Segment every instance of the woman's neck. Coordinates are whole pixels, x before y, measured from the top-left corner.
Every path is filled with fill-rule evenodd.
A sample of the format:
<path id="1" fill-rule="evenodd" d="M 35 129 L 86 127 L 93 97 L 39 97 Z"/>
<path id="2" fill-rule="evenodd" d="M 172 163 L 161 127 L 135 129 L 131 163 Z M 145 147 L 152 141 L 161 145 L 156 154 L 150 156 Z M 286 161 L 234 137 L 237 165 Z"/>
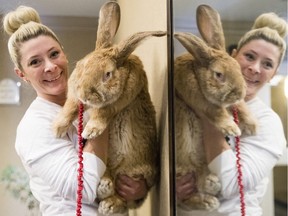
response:
<path id="1" fill-rule="evenodd" d="M 66 94 L 56 95 L 44 95 L 38 94 L 38 96 L 43 98 L 51 102 L 59 105 L 62 106 L 65 104 L 66 100 Z"/>
<path id="2" fill-rule="evenodd" d="M 246 95 L 244 99 L 245 102 L 247 102 L 251 100 L 256 97 L 256 94 L 252 94 L 254 95 Z"/>

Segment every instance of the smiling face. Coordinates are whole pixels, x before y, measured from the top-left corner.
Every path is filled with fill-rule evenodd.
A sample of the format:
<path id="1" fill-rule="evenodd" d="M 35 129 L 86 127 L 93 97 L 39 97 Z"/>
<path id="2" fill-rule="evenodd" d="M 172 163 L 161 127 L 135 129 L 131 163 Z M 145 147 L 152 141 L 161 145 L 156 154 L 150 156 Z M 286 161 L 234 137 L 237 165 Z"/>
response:
<path id="1" fill-rule="evenodd" d="M 270 81 L 275 74 L 278 68 L 279 64 L 280 52 L 278 47 L 273 44 L 262 39 L 258 39 L 256 40 L 252 40 L 243 46 L 240 50 L 236 51 L 232 54 L 240 65 L 243 76 L 247 84 L 247 88 L 245 100 L 247 101 L 255 97 L 258 92 L 266 83 Z"/>
<path id="2" fill-rule="evenodd" d="M 68 75 L 68 62 L 64 53 L 59 44 L 52 38 L 48 36 L 39 36 L 23 43 L 20 49 L 21 57 L 21 61 L 22 70 L 16 67 L 15 71 L 19 77 L 20 77 L 25 81 L 30 83 L 35 90 L 38 96 L 60 105 L 64 104 L 66 98 L 66 94 Z"/>

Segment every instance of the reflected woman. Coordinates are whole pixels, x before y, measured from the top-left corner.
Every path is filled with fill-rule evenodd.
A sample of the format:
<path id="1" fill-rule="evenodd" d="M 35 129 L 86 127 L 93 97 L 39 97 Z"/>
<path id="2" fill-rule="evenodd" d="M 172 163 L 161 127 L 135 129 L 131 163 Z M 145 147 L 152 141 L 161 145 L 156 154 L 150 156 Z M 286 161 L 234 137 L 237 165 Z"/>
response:
<path id="1" fill-rule="evenodd" d="M 261 101 L 257 94 L 266 83 L 270 81 L 277 72 L 285 54 L 286 48 L 286 44 L 284 38 L 287 33 L 287 22 L 273 13 L 266 13 L 259 16 L 255 21 L 253 28 L 245 34 L 240 40 L 236 49 L 233 50 L 232 55 L 240 65 L 242 73 L 247 85 L 245 101 L 249 109 L 258 121 L 258 127 L 256 135 L 250 136 L 240 136 L 240 142 L 241 160 L 243 177 L 245 210 L 247 215 L 259 216 L 263 214 L 261 207 L 261 202 L 266 191 L 268 182 L 268 177 L 275 165 L 282 155 L 286 144 L 283 127 L 279 116 L 269 107 Z M 227 216 L 237 216 L 241 215 L 241 211 L 239 190 L 237 180 L 237 172 L 235 148 L 235 143 L 232 138 L 228 143 L 224 135 L 214 126 L 201 113 L 197 113 L 201 121 L 203 132 L 203 143 L 207 162 L 210 171 L 219 177 L 222 187 L 219 197 L 220 201 L 220 207 L 211 212 L 197 210 L 193 211 L 185 211 L 178 208 L 178 215 L 187 215 L 200 216 L 204 215 Z M 176 189 L 178 199 L 185 199 L 195 192 L 194 183 L 198 179 L 192 174 L 188 174 L 177 181 Z"/>

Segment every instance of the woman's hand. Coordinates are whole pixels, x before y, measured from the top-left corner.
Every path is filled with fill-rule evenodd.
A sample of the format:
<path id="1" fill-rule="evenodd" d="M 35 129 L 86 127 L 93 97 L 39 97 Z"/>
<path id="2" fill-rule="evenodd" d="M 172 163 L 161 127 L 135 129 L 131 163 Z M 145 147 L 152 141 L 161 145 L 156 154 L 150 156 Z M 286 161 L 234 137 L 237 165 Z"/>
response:
<path id="1" fill-rule="evenodd" d="M 182 200 L 188 199 L 192 194 L 197 192 L 196 183 L 196 177 L 194 171 L 193 173 L 189 173 L 183 176 L 177 177 L 176 182 L 176 193 L 177 199 Z"/>
<path id="2" fill-rule="evenodd" d="M 118 175 L 116 181 L 116 190 L 119 195 L 127 201 L 131 201 L 138 200 L 143 198 L 147 195 L 148 191 L 148 186 L 147 188 L 146 180 L 142 177 L 136 180 L 126 175 Z"/>

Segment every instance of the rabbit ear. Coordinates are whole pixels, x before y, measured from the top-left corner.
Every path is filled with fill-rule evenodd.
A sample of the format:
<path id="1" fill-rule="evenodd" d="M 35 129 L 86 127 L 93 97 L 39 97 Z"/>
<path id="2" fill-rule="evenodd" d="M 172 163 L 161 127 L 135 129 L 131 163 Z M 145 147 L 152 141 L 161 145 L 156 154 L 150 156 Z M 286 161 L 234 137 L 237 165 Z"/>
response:
<path id="1" fill-rule="evenodd" d="M 211 48 L 200 38 L 190 33 L 186 33 L 180 32 L 174 34 L 175 38 L 177 38 L 179 41 L 195 59 L 203 65 L 208 63 L 210 58 L 212 57 L 209 54 Z"/>
<path id="2" fill-rule="evenodd" d="M 207 5 L 199 5 L 197 9 L 196 15 L 197 21 L 197 25 L 200 33 L 203 38 L 210 47 L 220 50 L 225 50 L 225 40 L 222 25 L 220 16 L 218 12 L 209 6 Z"/>
<path id="3" fill-rule="evenodd" d="M 141 42 L 145 39 L 152 36 L 159 37 L 165 36 L 167 33 L 164 31 L 146 31 L 144 32 L 139 32 L 134 34 L 128 38 L 126 40 L 121 42 L 118 46 L 118 50 L 117 61 L 120 66 L 126 58 L 127 59 L 129 56 L 136 48 L 139 44 Z"/>
<path id="4" fill-rule="evenodd" d="M 117 2 L 113 1 L 112 1 L 103 5 L 100 10 L 99 17 L 99 21 L 97 34 L 96 45 L 96 49 L 99 48 L 106 48 L 111 46 L 115 35 L 118 29 L 120 21 L 120 8 Z"/>

